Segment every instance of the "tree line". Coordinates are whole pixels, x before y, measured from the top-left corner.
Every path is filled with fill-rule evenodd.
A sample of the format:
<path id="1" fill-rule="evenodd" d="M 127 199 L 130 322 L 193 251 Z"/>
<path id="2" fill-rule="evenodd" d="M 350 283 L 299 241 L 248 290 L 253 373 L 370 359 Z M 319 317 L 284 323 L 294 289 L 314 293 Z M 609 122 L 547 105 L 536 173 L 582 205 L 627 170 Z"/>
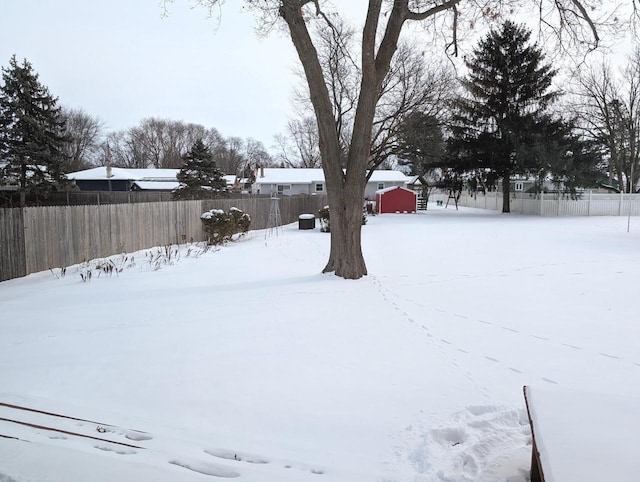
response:
<path id="1" fill-rule="evenodd" d="M 107 132 L 103 121 L 82 109 L 64 107 L 40 80 L 38 74 L 27 59 L 20 61 L 13 55 L 7 67 L 2 67 L 2 82 L 0 86 L 0 186 L 8 186 L 22 192 L 44 194 L 52 189 L 63 190 L 69 187 L 65 174 L 102 165 L 129 168 L 183 168 L 197 142 L 203 143 L 220 173 L 247 175 L 257 166 L 271 166 L 276 162 L 261 142 L 251 138 L 223 137 L 216 128 L 207 128 L 203 125 L 153 117 L 145 118 L 136 126 L 119 131 Z"/>
<path id="2" fill-rule="evenodd" d="M 513 175 L 535 176 L 541 189 L 545 178 L 571 193 L 581 186 L 594 185 L 605 175 L 611 188 L 629 191 L 634 184 L 630 174 L 634 165 L 634 181 L 640 176 L 638 132 L 640 92 L 640 55 L 637 51 L 618 74 L 606 63 L 594 64 L 580 70 L 571 87 L 562 92 L 552 89 L 552 81 L 559 71 L 544 63 L 545 53 L 537 44 L 530 44 L 530 31 L 509 21 L 481 41 L 466 62 L 468 76 L 457 79 L 453 69 L 438 60 L 426 59 L 420 45 L 401 41 L 378 94 L 378 103 L 372 127 L 372 139 L 367 167 L 369 175 L 376 168 L 404 167 L 408 173 L 426 175 L 442 187 L 466 185 L 469 189 L 493 189 L 501 179 L 508 211 L 509 178 Z M 284 133 L 274 136 L 277 154 L 271 156 L 262 143 L 251 138 L 223 137 L 217 129 L 180 121 L 149 117 L 129 129 L 107 132 L 102 121 L 81 109 L 59 107 L 26 58 L 20 65 L 14 56 L 3 70 L 2 111 L 4 166 L 0 175 L 17 177 L 20 189 L 55 178 L 60 186 L 62 174 L 102 165 L 133 168 L 182 168 L 196 142 L 202 142 L 219 172 L 249 176 L 255 166 L 322 167 L 318 129 L 306 84 L 302 81 L 294 94 L 295 113 Z M 358 91 L 357 80 L 363 73 L 350 56 L 355 40 L 355 29 L 337 21 L 334 30 L 319 29 L 319 52 L 326 69 L 332 98 L 334 120 L 341 142 L 341 156 L 345 164 Z M 37 163 L 7 162 L 12 143 L 21 127 L 17 119 L 35 115 L 36 103 L 30 106 L 18 98 L 22 90 L 40 103 L 41 115 L 49 116 L 50 131 L 49 144 L 39 146 L 39 153 L 16 152 L 16 158 L 26 159 L 47 153 L 48 159 Z M 514 85 L 521 89 L 510 92 L 500 86 L 495 72 L 500 70 L 504 86 Z M 558 103 L 560 115 L 553 118 L 547 111 L 552 103 Z M 512 158 L 498 157 L 499 150 L 507 151 Z M 516 52 L 508 59 L 502 54 L 510 49 Z M 526 139 L 513 130 L 519 126 Z M 503 106 L 496 99 L 502 95 Z"/>

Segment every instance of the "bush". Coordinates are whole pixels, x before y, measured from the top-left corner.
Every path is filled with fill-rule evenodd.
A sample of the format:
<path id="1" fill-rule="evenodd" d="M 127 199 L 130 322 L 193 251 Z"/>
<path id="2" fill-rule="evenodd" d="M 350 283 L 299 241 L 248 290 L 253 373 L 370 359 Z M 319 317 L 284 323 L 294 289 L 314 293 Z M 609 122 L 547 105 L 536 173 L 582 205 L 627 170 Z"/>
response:
<path id="1" fill-rule="evenodd" d="M 205 231 L 208 236 L 208 243 L 212 245 L 219 245 L 231 240 L 237 239 L 245 235 L 249 231 L 251 220 L 250 216 L 238 208 L 232 207 L 228 212 L 218 209 L 213 209 L 202 214 L 201 219 L 203 223 Z"/>
<path id="2" fill-rule="evenodd" d="M 324 207 L 318 211 L 318 217 L 320 221 L 321 232 L 330 232 L 330 221 L 329 206 Z"/>
<path id="3" fill-rule="evenodd" d="M 330 232 L 330 217 L 329 206 L 326 206 L 318 211 L 318 217 L 320 220 L 321 232 Z M 362 221 L 362 225 L 365 225 L 367 222 L 367 216 L 365 211 L 363 209 Z"/>

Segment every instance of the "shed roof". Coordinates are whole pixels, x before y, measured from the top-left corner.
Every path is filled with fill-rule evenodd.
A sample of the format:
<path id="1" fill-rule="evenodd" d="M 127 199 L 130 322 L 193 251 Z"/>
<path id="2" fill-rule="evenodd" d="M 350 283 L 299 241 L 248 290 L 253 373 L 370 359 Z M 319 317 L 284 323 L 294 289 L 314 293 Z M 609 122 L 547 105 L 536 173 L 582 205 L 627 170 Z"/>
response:
<path id="1" fill-rule="evenodd" d="M 409 193 L 414 196 L 417 194 L 413 191 L 400 186 L 391 186 L 386 188 L 382 189 L 376 191 L 376 194 L 380 193 L 381 194 L 398 189 L 405 191 Z"/>

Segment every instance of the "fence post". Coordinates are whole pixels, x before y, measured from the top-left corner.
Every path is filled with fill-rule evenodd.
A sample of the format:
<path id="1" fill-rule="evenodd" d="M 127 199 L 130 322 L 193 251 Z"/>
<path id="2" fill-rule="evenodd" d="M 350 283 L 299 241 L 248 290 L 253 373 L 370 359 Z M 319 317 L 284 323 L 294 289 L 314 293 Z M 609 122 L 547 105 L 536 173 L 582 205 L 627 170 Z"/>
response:
<path id="1" fill-rule="evenodd" d="M 623 213 L 623 205 L 624 193 L 624 189 L 622 189 L 620 193 L 619 208 L 619 215 L 620 217 Z"/>
<path id="2" fill-rule="evenodd" d="M 557 195 L 558 199 L 557 206 L 557 212 L 556 214 L 559 218 L 560 214 L 560 194 L 558 191 Z"/>
<path id="3" fill-rule="evenodd" d="M 540 194 L 540 199 L 539 214 L 542 215 L 543 215 L 544 209 L 543 211 L 544 201 L 544 191 L 541 191 Z"/>
<path id="4" fill-rule="evenodd" d="M 591 216 L 591 212 L 592 194 L 592 190 L 589 190 L 588 206 L 587 211 L 587 216 L 589 217 Z"/>

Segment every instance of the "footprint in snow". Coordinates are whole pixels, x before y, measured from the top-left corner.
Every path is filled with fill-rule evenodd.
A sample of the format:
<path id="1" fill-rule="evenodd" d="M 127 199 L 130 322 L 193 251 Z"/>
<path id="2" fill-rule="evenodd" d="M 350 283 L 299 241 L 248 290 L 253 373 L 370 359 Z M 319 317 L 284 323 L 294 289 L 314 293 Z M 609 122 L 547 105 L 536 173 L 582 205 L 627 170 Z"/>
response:
<path id="1" fill-rule="evenodd" d="M 417 428 L 413 438 L 403 434 L 403 440 L 412 440 L 406 446 L 406 456 L 420 475 L 434 476 L 424 480 L 454 480 L 458 481 L 485 480 L 504 480 L 504 474 L 497 475 L 496 471 L 507 461 L 524 456 L 523 463 L 530 458 L 530 448 L 524 449 L 530 441 L 530 431 L 525 410 L 491 405 L 470 406 L 454 415 L 445 426 L 429 429 Z M 432 465 L 432 460 L 438 460 L 437 466 Z"/>
<path id="2" fill-rule="evenodd" d="M 128 455 L 135 454 L 138 453 L 134 450 L 124 449 L 125 448 L 121 449 L 120 448 L 116 449 L 109 447 L 96 445 L 98 446 L 94 446 L 94 448 L 107 452 L 113 452 L 120 455 Z"/>
<path id="3" fill-rule="evenodd" d="M 228 460 L 242 461 L 247 463 L 256 464 L 267 464 L 270 462 L 265 458 L 244 453 L 235 451 L 231 451 L 222 449 L 205 449 L 204 452 L 212 456 Z"/>
<path id="4" fill-rule="evenodd" d="M 201 474 L 206 475 L 224 478 L 235 478 L 240 476 L 240 473 L 228 469 L 224 467 L 209 463 L 195 460 L 187 461 L 180 459 L 169 460 L 169 463 Z"/>

